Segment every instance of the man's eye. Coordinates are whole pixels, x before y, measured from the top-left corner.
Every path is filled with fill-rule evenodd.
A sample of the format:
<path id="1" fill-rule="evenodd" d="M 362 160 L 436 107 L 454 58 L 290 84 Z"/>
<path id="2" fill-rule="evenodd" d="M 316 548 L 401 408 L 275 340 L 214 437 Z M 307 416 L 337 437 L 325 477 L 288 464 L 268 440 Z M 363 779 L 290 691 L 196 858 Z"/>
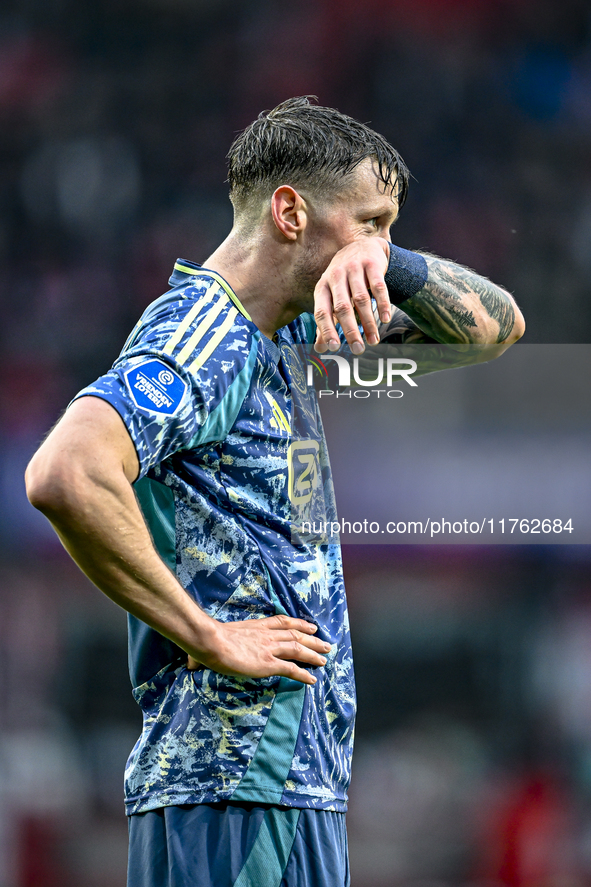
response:
<path id="1" fill-rule="evenodd" d="M 374 218 L 369 219 L 368 218 L 367 223 L 373 227 L 377 228 L 378 226 L 378 217 L 374 217 Z"/>

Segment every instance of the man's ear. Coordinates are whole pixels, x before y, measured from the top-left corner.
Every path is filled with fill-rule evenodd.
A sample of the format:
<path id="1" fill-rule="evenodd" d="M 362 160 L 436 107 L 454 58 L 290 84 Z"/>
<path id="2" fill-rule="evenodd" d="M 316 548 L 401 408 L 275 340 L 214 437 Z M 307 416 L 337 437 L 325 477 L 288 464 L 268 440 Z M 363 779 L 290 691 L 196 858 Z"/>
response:
<path id="1" fill-rule="evenodd" d="M 288 240 L 295 241 L 305 228 L 307 223 L 307 210 L 305 201 L 295 189 L 285 184 L 276 189 L 271 198 L 271 210 L 274 223 L 279 232 Z"/>

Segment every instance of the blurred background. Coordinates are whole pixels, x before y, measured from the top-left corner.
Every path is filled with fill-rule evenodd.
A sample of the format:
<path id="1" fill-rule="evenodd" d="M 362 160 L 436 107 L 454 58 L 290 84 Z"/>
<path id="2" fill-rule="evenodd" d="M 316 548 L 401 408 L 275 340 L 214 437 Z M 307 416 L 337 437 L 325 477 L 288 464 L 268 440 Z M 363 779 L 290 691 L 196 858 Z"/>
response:
<path id="1" fill-rule="evenodd" d="M 200 262 L 224 236 L 231 223 L 223 160 L 233 136 L 259 113 L 291 95 L 309 94 L 375 126 L 401 151 L 413 174 L 410 197 L 393 235 L 400 246 L 430 250 L 474 267 L 513 291 L 528 318 L 527 343 L 591 342 L 591 12 L 588 0 L 301 0 L 296 4 L 230 0 L 4 0 L 0 13 L 0 343 L 0 887 L 116 887 L 125 883 L 126 827 L 122 804 L 122 769 L 141 722 L 128 688 L 124 614 L 92 588 L 65 557 L 46 522 L 25 503 L 22 476 L 28 457 L 74 393 L 109 367 L 142 309 L 164 290 L 176 256 Z M 591 554 L 587 546 L 492 547 L 345 546 L 360 697 L 360 713 L 350 817 L 352 887 L 580 887 L 591 884 Z"/>

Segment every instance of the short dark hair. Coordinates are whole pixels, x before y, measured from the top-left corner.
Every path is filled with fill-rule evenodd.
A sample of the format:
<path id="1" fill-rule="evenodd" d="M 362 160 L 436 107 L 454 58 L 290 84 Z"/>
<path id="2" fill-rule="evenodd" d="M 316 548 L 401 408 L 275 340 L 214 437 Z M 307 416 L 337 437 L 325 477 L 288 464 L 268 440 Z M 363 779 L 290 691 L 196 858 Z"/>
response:
<path id="1" fill-rule="evenodd" d="M 241 208 L 254 196 L 273 190 L 283 184 L 298 186 L 307 185 L 317 190 L 325 189 L 337 193 L 342 190 L 344 177 L 368 157 L 376 160 L 380 178 L 386 186 L 394 187 L 400 208 L 404 204 L 408 189 L 409 171 L 402 158 L 384 137 L 367 126 L 334 109 L 310 103 L 314 95 L 287 99 L 272 110 L 263 111 L 233 142 L 228 153 L 230 196 L 235 208 Z"/>

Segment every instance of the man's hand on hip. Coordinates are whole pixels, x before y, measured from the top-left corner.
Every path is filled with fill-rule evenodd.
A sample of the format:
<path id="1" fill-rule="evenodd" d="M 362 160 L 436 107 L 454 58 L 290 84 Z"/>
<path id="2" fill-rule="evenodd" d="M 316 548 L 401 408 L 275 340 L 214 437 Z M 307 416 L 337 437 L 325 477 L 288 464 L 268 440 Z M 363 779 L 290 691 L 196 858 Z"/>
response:
<path id="1" fill-rule="evenodd" d="M 326 664 L 325 654 L 330 650 L 330 644 L 314 637 L 316 626 L 304 620 L 281 615 L 271 617 L 224 623 L 212 619 L 211 633 L 206 642 L 207 648 L 195 658 L 189 654 L 188 669 L 196 669 L 203 665 L 219 673 L 252 677 L 284 676 L 308 684 L 314 684 L 317 679 L 297 663 L 318 668 Z"/>
<path id="2" fill-rule="evenodd" d="M 27 471 L 27 489 L 32 503 L 50 519 L 67 550 L 90 579 L 116 603 L 174 642 L 198 663 L 224 673 L 257 677 L 278 675 L 313 684 L 317 679 L 291 660 L 313 667 L 324 666 L 329 646 L 313 636 L 317 627 L 303 620 L 280 616 L 224 624 L 208 616 L 187 593 L 157 553 L 131 485 L 140 470 L 135 447 L 119 414 L 109 403 L 97 397 L 85 396 L 74 402 L 32 460 Z"/>

